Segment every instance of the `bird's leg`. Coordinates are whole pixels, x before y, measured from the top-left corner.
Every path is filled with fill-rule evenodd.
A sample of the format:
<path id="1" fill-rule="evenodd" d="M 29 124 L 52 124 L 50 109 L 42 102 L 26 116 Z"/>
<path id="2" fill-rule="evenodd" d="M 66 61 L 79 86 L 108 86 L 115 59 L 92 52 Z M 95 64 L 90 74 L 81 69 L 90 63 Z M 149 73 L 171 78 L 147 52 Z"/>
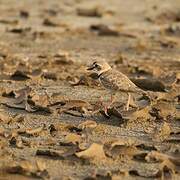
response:
<path id="1" fill-rule="evenodd" d="M 101 95 L 99 99 L 101 104 L 102 106 L 103 104 L 103 97 Z"/>
<path id="2" fill-rule="evenodd" d="M 108 112 L 107 112 L 109 107 L 110 106 L 105 103 L 103 103 L 103 97 L 101 95 L 101 101 L 100 99 L 101 103 L 101 104 L 103 107 L 105 115 L 109 117 Z"/>
<path id="3" fill-rule="evenodd" d="M 110 107 L 114 102 L 115 98 L 115 94 L 111 93 L 110 104 L 107 106 Z"/>
<path id="4" fill-rule="evenodd" d="M 111 95 L 111 105 L 113 103 L 114 99 L 112 92 Z"/>
<path id="5" fill-rule="evenodd" d="M 106 116 L 109 116 L 107 111 L 109 106 L 105 103 L 102 101 L 104 101 L 103 96 L 100 96 L 100 99 L 99 97 L 101 108 L 103 108 L 104 112 Z"/>
<path id="6" fill-rule="evenodd" d="M 110 106 L 105 105 L 104 107 L 104 111 L 105 115 L 109 117 L 108 111 L 108 107 Z"/>
<path id="7" fill-rule="evenodd" d="M 107 111 L 108 111 L 109 108 L 113 103 L 115 99 L 113 92 L 112 94 L 111 92 L 110 103 L 108 104 L 103 103 L 103 96 L 100 97 L 100 102 L 103 107 L 105 115 L 109 116 Z"/>
<path id="8" fill-rule="evenodd" d="M 107 111 L 113 103 L 115 99 L 115 94 L 111 93 L 110 102 L 109 104 L 104 106 L 104 111 L 107 116 L 109 116 Z"/>
<path id="9" fill-rule="evenodd" d="M 131 95 L 132 94 L 128 93 L 128 100 L 126 105 L 126 109 L 128 112 L 130 103 L 131 96 Z"/>
<path id="10" fill-rule="evenodd" d="M 103 96 L 100 96 L 99 100 L 100 98 L 100 103 L 104 110 L 104 113 L 108 116 L 109 116 L 107 110 L 108 110 L 108 106 L 104 104 L 103 100 Z"/>

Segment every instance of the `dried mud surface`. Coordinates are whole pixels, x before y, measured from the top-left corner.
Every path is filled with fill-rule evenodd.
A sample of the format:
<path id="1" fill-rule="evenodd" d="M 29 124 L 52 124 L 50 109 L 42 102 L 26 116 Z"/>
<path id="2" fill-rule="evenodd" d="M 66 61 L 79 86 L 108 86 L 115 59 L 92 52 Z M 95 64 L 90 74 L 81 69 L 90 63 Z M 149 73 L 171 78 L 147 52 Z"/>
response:
<path id="1" fill-rule="evenodd" d="M 95 179 L 180 179 L 180 95 L 180 4 L 179 0 L 150 1 L 132 0 L 102 0 L 66 0 L 58 1 L 28 0 L 24 1 L 14 0 L 0 0 L 0 132 L 0 179 L 54 179 L 82 179 L 86 180 Z M 103 89 L 95 78 L 86 71 L 86 66 L 94 61 L 102 58 L 106 59 L 113 68 L 126 74 L 137 85 L 148 92 L 148 98 L 134 94 L 129 111 L 125 111 L 124 107 L 127 99 L 127 95 L 120 92 L 116 94 L 116 100 L 108 110 L 109 117 L 104 114 L 104 105 L 109 102 L 109 93 Z M 100 96 L 103 96 L 103 103 L 100 102 Z"/>

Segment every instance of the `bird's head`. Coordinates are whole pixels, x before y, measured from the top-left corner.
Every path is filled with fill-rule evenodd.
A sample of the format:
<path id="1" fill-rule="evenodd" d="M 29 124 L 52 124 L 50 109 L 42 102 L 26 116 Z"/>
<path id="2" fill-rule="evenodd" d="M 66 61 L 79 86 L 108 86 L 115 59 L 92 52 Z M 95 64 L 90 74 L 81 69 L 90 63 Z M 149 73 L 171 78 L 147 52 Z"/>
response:
<path id="1" fill-rule="evenodd" d="M 111 69 L 110 65 L 106 62 L 94 62 L 89 66 L 88 66 L 87 70 L 90 71 L 94 72 L 92 73 L 97 73 L 98 75 L 98 76 L 107 71 Z"/>

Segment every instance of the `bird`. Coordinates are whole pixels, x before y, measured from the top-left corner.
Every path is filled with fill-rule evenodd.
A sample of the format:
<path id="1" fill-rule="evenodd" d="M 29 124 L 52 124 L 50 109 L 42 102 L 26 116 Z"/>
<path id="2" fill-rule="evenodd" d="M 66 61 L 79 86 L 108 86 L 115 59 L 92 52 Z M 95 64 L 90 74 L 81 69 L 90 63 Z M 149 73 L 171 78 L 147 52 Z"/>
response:
<path id="1" fill-rule="evenodd" d="M 115 95 L 118 91 L 121 92 L 128 94 L 128 98 L 127 103 L 125 108 L 128 112 L 131 97 L 131 93 L 144 94 L 142 95 L 146 94 L 146 92 L 135 85 L 126 75 L 121 72 L 114 69 L 105 61 L 102 61 L 98 62 L 96 61 L 87 67 L 87 70 L 92 72 L 93 73 L 97 74 L 97 80 L 98 78 L 102 86 L 106 89 L 110 91 L 111 97 L 111 102 L 109 106 L 113 103 L 113 100 Z M 107 106 L 105 109 L 105 113 L 107 113 Z"/>

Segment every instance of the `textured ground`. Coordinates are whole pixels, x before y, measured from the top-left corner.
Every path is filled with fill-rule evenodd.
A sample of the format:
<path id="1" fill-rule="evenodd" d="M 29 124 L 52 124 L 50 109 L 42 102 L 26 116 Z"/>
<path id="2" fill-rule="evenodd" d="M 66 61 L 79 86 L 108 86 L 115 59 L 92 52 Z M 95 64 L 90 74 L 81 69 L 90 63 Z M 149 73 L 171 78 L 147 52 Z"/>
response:
<path id="1" fill-rule="evenodd" d="M 35 0 L 0 0 L 0 137 L 0 179 L 54 179 L 82 179 L 86 180 L 95 179 L 111 179 L 115 180 L 124 179 L 180 179 L 180 96 L 180 4 L 179 0 L 170 1 L 166 0 L 147 1 L 135 0 L 93 0 L 89 1 L 83 0 L 55 0 L 51 1 Z M 126 94 L 117 93 L 116 101 L 108 111 L 110 117 L 105 116 L 103 106 L 99 100 L 100 96 L 104 96 L 104 103 L 109 103 L 109 94 L 86 72 L 86 66 L 96 59 L 106 59 L 113 68 L 126 74 L 135 83 L 148 92 L 151 101 L 145 97 L 141 97 L 134 94 L 129 112 L 123 110 L 127 98 Z"/>

